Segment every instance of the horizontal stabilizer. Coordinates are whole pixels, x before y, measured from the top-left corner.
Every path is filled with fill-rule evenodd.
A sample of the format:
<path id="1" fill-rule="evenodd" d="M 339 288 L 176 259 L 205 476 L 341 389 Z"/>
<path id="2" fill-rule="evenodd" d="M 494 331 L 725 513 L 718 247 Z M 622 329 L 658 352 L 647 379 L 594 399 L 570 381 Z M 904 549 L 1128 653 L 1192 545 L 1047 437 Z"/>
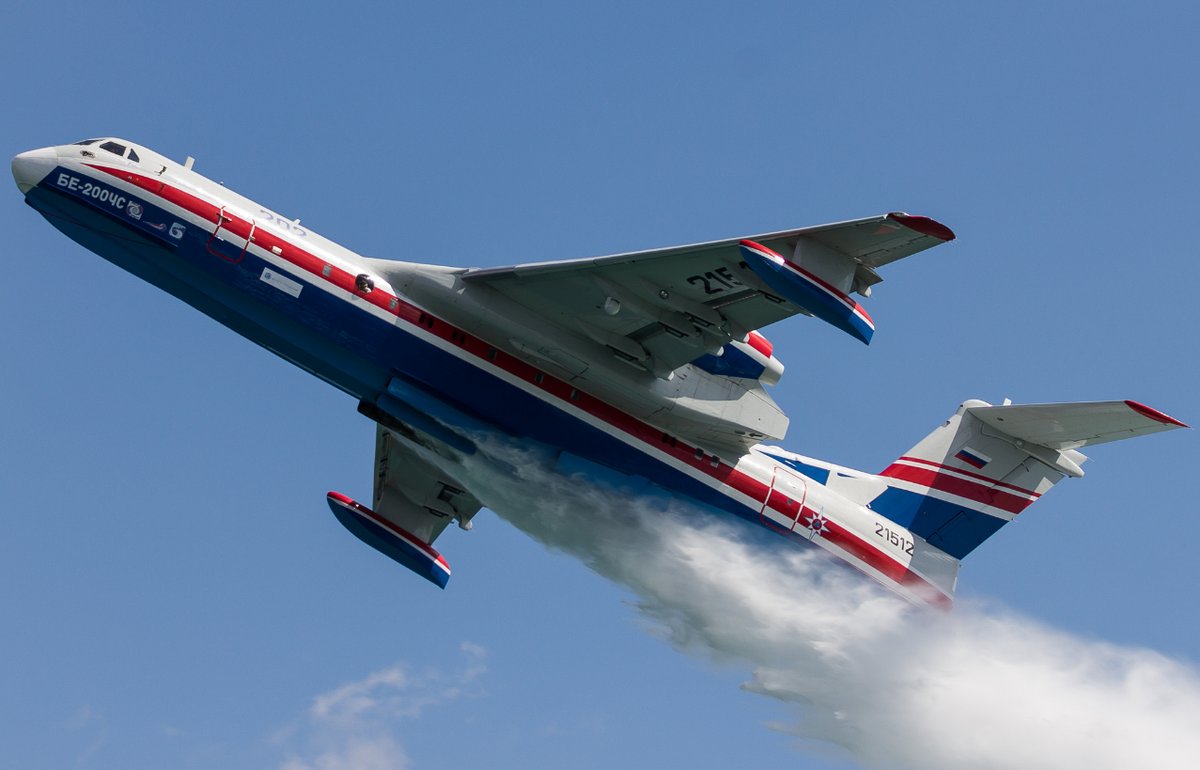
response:
<path id="1" fill-rule="evenodd" d="M 1184 423 L 1134 401 L 1123 401 L 970 407 L 967 411 L 987 425 L 1014 438 L 1057 450 L 1074 449 L 1188 426 Z"/>
<path id="2" fill-rule="evenodd" d="M 353 534 L 365 543 L 417 574 L 442 588 L 446 586 L 450 576 L 450 567 L 444 558 L 428 544 L 416 536 L 368 508 L 342 494 L 330 491 L 327 496 L 329 506 L 339 521 Z"/>
<path id="3" fill-rule="evenodd" d="M 877 476 L 888 487 L 868 504 L 871 508 L 905 527 L 955 558 L 962 559 L 1065 477 L 1081 477 L 1087 458 L 1078 448 L 1187 426 L 1171 417 L 1133 401 L 1092 402 L 993 406 L 981 400 L 968 400 L 956 413 Z"/>

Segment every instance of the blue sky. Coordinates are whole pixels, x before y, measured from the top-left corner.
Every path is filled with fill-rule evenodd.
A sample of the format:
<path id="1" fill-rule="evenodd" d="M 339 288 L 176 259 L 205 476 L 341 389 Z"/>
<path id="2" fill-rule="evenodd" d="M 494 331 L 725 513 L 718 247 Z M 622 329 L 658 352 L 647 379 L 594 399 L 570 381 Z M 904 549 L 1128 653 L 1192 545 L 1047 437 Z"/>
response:
<path id="1" fill-rule="evenodd" d="M 759 3 L 716 5 L 442 3 L 415 7 L 212 3 L 179 10 L 157 3 L 45 4 L 10 2 L 0 34 L 9 117 L 0 127 L 6 153 L 103 134 L 125 136 L 179 159 L 195 155 L 197 170 L 366 255 L 467 266 L 579 257 L 741 235 L 904 209 L 946 222 L 959 240 L 890 267 L 867 307 L 880 328 L 870 348 L 803 318 L 765 331 L 788 369 L 773 395 L 793 416 L 788 448 L 856 467 L 879 470 L 970 397 L 1040 401 L 1134 398 L 1194 424 L 1196 239 L 1199 107 L 1191 92 L 1199 12 L 1190 4 Z M 367 747 L 418 767 L 857 766 L 842 752 L 767 729 L 803 719 L 795 706 L 741 690 L 752 663 L 678 652 L 636 606 L 640 598 L 487 514 L 438 542 L 456 570 L 446 593 L 409 576 L 341 531 L 322 499 L 329 488 L 368 497 L 374 434 L 351 400 L 66 240 L 27 208 L 13 186 L 0 213 L 6 244 L 0 486 L 6 505 L 0 548 L 0 764 L 24 767 L 316 767 L 353 733 Z M 1155 650 L 1194 668 L 1200 652 L 1192 573 L 1194 431 L 1096 448 L 1086 480 L 1066 482 L 964 562 L 959 595 L 1087 640 Z"/>

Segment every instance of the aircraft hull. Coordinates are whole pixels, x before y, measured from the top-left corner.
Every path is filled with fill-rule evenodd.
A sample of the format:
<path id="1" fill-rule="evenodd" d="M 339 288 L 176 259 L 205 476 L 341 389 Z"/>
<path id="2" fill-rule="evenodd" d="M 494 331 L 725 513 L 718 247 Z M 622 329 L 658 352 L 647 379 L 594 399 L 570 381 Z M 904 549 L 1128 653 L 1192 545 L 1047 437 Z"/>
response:
<path id="1" fill-rule="evenodd" d="M 189 194 L 167 200 L 157 195 L 138 195 L 135 185 L 114 186 L 99 173 L 91 178 L 137 205 L 142 217 L 136 221 L 53 184 L 60 174 L 80 174 L 78 169 L 59 167 L 26 194 L 26 201 L 69 237 L 109 261 L 188 303 L 226 326 L 359 399 L 383 408 L 399 387 L 411 402 L 417 395 L 446 405 L 444 422 L 455 423 L 454 414 L 469 417 L 455 428 L 468 432 L 474 419 L 512 436 L 557 448 L 564 458 L 582 458 L 586 466 L 647 483 L 673 494 L 774 530 L 804 546 L 819 545 L 910 598 L 947 606 L 953 586 L 918 574 L 901 558 L 891 557 L 869 539 L 869 514 L 858 514 L 865 521 L 823 520 L 817 533 L 802 526 L 777 526 L 768 518 L 774 461 L 755 452 L 733 460 L 710 454 L 633 417 L 430 314 L 400 296 L 359 296 L 345 271 L 314 268 L 322 258 L 261 230 L 262 240 L 212 237 L 215 206 Z M 265 246 L 279 243 L 282 256 Z M 152 214 L 160 220 L 145 225 Z"/>

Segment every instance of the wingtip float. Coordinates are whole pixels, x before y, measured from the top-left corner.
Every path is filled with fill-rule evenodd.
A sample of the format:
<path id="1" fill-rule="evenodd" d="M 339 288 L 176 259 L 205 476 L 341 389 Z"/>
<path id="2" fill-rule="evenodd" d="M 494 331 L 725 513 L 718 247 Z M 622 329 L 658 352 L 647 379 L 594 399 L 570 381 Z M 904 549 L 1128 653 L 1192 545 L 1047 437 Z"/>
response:
<path id="1" fill-rule="evenodd" d="M 441 588 L 445 589 L 451 574 L 450 566 L 442 555 L 418 537 L 345 495 L 331 490 L 327 495 L 327 502 L 338 521 L 360 540 L 399 564 Z"/>
<path id="2" fill-rule="evenodd" d="M 846 293 L 816 275 L 761 244 L 747 239 L 739 242 L 742 254 L 750 268 L 780 296 L 818 318 L 850 334 L 868 345 L 875 332 L 875 325 L 865 308 Z"/>

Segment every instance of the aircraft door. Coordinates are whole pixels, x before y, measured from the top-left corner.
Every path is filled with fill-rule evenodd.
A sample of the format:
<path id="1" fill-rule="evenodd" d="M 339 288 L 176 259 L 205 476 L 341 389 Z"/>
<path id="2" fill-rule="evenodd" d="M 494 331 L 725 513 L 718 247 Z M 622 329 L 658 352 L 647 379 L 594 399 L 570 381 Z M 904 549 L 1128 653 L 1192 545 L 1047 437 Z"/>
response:
<path id="1" fill-rule="evenodd" d="M 798 524 L 807 494 L 806 482 L 803 477 L 782 467 L 776 467 L 770 491 L 760 513 L 765 523 L 772 528 L 788 532 L 795 530 Z"/>
<path id="2" fill-rule="evenodd" d="M 252 217 L 241 215 L 227 207 L 223 207 L 219 213 L 217 223 L 208 243 L 208 250 L 213 254 L 229 262 L 236 264 L 243 260 L 249 244 L 253 241 L 256 223 Z"/>

